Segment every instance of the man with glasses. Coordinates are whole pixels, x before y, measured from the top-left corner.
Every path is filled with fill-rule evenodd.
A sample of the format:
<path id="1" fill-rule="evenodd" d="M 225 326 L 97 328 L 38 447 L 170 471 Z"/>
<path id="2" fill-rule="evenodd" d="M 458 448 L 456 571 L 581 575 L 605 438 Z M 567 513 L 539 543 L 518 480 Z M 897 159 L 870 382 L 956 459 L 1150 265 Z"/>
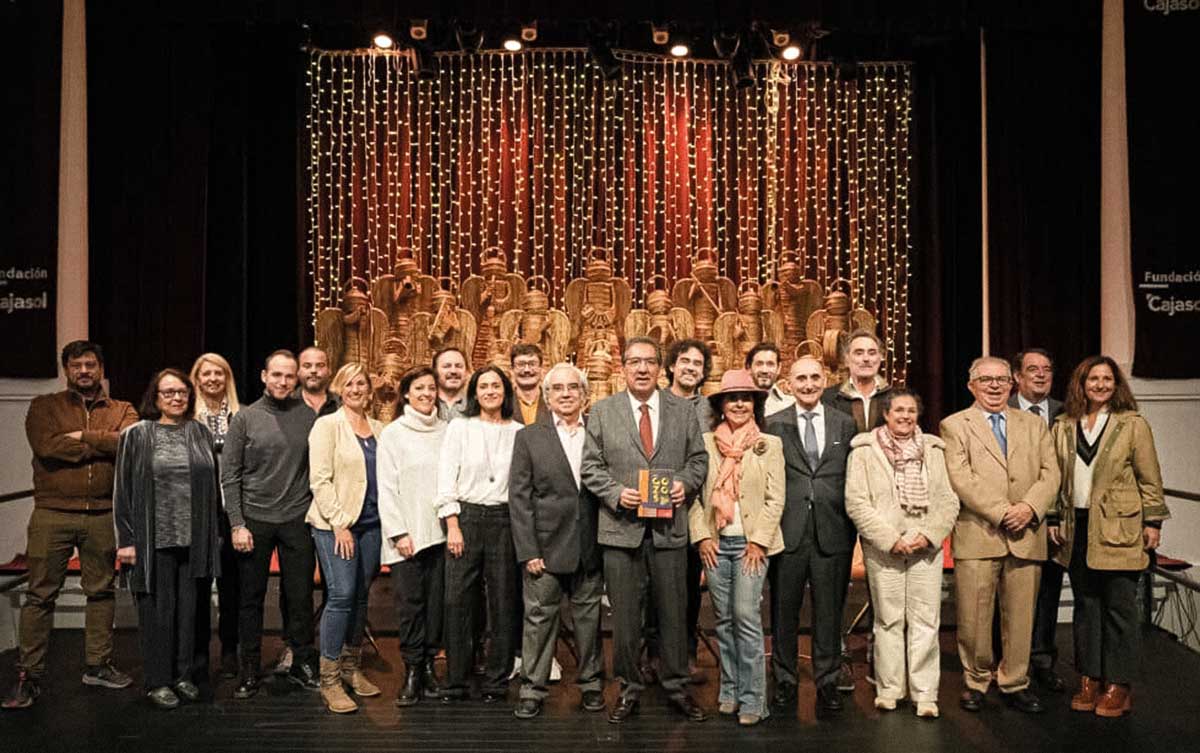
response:
<path id="1" fill-rule="evenodd" d="M 585 375 L 573 365 L 561 362 L 550 369 L 541 386 L 552 413 L 550 421 L 532 422 L 516 434 L 509 480 L 509 506 L 516 559 L 522 563 L 524 618 L 520 699 L 513 715 L 525 720 L 538 715 L 548 692 L 559 625 L 560 605 L 565 594 L 570 600 L 574 639 L 579 655 L 576 681 L 582 693 L 581 706 L 585 711 L 603 711 L 602 660 L 599 636 L 603 583 L 597 533 L 598 501 L 581 483 L 581 466 L 585 432 L 582 415 L 589 391 Z"/>
<path id="2" fill-rule="evenodd" d="M 1029 689 L 1028 669 L 1035 600 L 1042 563 L 1047 557 L 1046 527 L 1041 523 L 1058 490 L 1060 477 L 1053 446 L 1046 423 L 1033 414 L 1009 408 L 1007 404 L 1012 382 L 1010 363 L 996 357 L 977 358 L 970 366 L 968 388 L 976 400 L 972 406 L 943 420 L 939 431 L 946 444 L 946 464 L 951 483 L 962 504 L 952 537 L 955 575 L 959 653 L 966 687 L 959 701 L 965 711 L 979 712 L 993 678 L 1008 704 L 1028 714 L 1045 711 L 1042 702 Z M 997 591 L 1000 595 L 1002 658 L 995 667 L 991 631 Z"/>
<path id="3" fill-rule="evenodd" d="M 1057 658 L 1056 634 L 1059 605 L 1065 569 L 1049 557 L 1043 564 L 1036 603 L 1030 661 L 1034 679 L 1045 691 L 1064 692 L 1065 681 L 1054 671 Z M 1053 381 L 1053 361 L 1048 351 L 1040 348 L 1032 348 L 1020 352 L 1012 358 L 1011 368 L 1016 390 L 1008 401 L 1009 408 L 1028 412 L 1040 417 L 1049 428 L 1063 409 L 1063 403 L 1049 396 Z"/>
<path id="4" fill-rule="evenodd" d="M 239 411 L 231 420 L 222 453 L 221 474 L 226 511 L 230 519 L 232 545 L 239 558 L 241 593 L 239 616 L 240 675 L 234 698 L 248 699 L 258 693 L 264 604 L 273 552 L 278 551 L 281 588 L 286 595 L 285 636 L 294 658 L 286 676 L 291 682 L 313 691 L 319 688 L 314 636 L 312 596 L 315 555 L 305 516 L 311 502 L 308 469 L 308 436 L 318 414 L 293 392 L 297 385 L 298 361 L 290 351 L 280 349 L 267 357 L 261 377 L 265 387 L 263 397 Z"/>
<path id="5" fill-rule="evenodd" d="M 81 679 L 84 684 L 115 689 L 130 686 L 132 679 L 112 665 L 116 546 L 112 507 L 115 456 L 119 433 L 139 419 L 131 404 L 108 397 L 103 385 L 104 363 L 101 346 L 87 341 L 73 341 L 64 347 L 61 358 L 68 389 L 33 399 L 26 418 L 26 432 L 33 454 L 34 508 L 29 521 L 27 539 L 28 588 L 20 615 L 18 681 L 2 705 L 7 709 L 29 708 L 40 693 L 56 600 L 63 585 L 72 553 L 78 547 L 81 572 L 79 581 L 86 596 L 85 621 L 86 669 Z"/>
<path id="6" fill-rule="evenodd" d="M 708 717 L 688 693 L 686 618 L 686 548 L 688 544 L 688 513 L 683 504 L 700 490 L 707 474 L 708 458 L 693 406 L 656 386 L 663 357 L 657 341 L 644 337 L 630 337 L 626 343 L 621 365 L 628 389 L 597 402 L 589 416 L 581 466 L 582 484 L 601 501 L 597 540 L 603 548 L 604 574 L 613 611 L 614 671 L 621 685 L 620 695 L 609 716 L 610 723 L 623 724 L 636 711 L 643 684 L 638 665 L 643 624 L 641 593 L 648 579 L 660 633 L 661 683 L 668 695 L 671 707 L 693 721 L 703 721 Z M 644 500 L 639 490 L 643 471 L 666 471 L 673 474 L 669 497 L 674 507 L 670 517 L 638 517 L 638 510 Z"/>
<path id="7" fill-rule="evenodd" d="M 552 420 L 551 410 L 543 396 L 543 370 L 542 365 L 543 355 L 539 345 L 528 343 L 515 343 L 510 350 L 510 361 L 514 387 L 513 404 L 513 419 L 525 425 L 537 422 L 548 422 Z"/>

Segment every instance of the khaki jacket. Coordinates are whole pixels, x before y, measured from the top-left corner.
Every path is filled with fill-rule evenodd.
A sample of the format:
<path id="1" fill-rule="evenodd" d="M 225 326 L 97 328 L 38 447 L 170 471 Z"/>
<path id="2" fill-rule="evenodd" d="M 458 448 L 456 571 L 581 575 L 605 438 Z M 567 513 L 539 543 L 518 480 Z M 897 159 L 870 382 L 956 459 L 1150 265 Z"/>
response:
<path id="1" fill-rule="evenodd" d="M 748 541 L 759 544 L 769 556 L 782 552 L 784 545 L 780 524 L 785 502 L 785 472 L 782 439 L 765 433 L 760 436 L 766 450 L 761 454 L 749 449 L 743 456 L 739 505 L 745 537 Z M 702 495 L 692 506 L 689 513 L 690 540 L 694 544 L 704 539 L 716 540 L 720 534 L 715 525 L 715 509 L 709 503 L 722 457 L 718 449 L 712 432 L 706 432 L 703 437 L 709 460 L 708 471 Z"/>
<path id="2" fill-rule="evenodd" d="M 952 538 L 953 556 L 957 559 L 980 559 L 1002 557 L 1009 554 L 1027 560 L 1041 561 L 1047 558 L 1047 539 L 1044 519 L 1059 490 L 1060 473 L 1049 431 L 1039 417 L 1017 410 L 1005 408 L 1008 456 L 1003 455 L 982 409 L 973 406 L 943 419 L 939 431 L 946 445 L 946 464 L 951 485 L 962 503 Z M 1035 513 L 1035 520 L 1014 538 L 999 525 L 1009 506 L 1021 502 L 1029 504 Z"/>
<path id="3" fill-rule="evenodd" d="M 950 484 L 945 461 L 945 442 L 935 435 L 924 434 L 924 460 L 922 471 L 928 488 L 929 508 L 920 514 L 906 512 L 895 498 L 895 473 L 873 431 L 857 435 L 851 443 L 852 451 L 848 463 L 846 489 L 846 509 L 866 544 L 888 553 L 905 531 L 916 531 L 924 536 L 939 550 L 955 523 L 959 512 L 959 501 Z"/>
<path id="4" fill-rule="evenodd" d="M 1164 500 L 1162 478 L 1150 427 L 1145 419 L 1136 412 L 1122 411 L 1111 415 L 1103 434 L 1102 445 L 1094 460 L 1087 537 L 1087 564 L 1091 569 L 1136 571 L 1146 568 L 1150 559 L 1143 548 L 1142 531 L 1146 523 L 1165 520 L 1171 516 Z M 1074 535 L 1073 490 L 1077 422 L 1064 414 L 1055 421 L 1052 432 L 1056 454 L 1062 471 L 1062 483 L 1049 521 L 1059 525 L 1064 544 L 1055 551 L 1054 559 L 1065 567 L 1069 566 Z"/>
<path id="5" fill-rule="evenodd" d="M 309 476 L 313 499 L 306 516 L 306 521 L 315 528 L 326 530 L 351 527 L 361 513 L 367 486 L 366 465 L 362 449 L 343 408 L 333 413 L 316 419 L 309 436 Z M 374 419 L 368 418 L 372 434 L 378 439 L 383 425 Z"/>

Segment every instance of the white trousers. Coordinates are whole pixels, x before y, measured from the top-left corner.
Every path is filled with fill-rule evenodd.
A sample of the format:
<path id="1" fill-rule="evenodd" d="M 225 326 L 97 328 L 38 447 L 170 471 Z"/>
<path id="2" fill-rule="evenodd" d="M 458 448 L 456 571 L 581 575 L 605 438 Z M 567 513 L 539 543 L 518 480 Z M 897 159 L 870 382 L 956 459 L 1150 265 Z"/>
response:
<path id="1" fill-rule="evenodd" d="M 921 557 L 899 557 L 864 544 L 863 550 L 874 614 L 874 658 L 877 696 L 898 701 L 908 695 L 913 702 L 937 701 L 940 672 L 940 650 L 938 639 L 940 620 L 943 567 L 941 547 L 934 549 Z"/>

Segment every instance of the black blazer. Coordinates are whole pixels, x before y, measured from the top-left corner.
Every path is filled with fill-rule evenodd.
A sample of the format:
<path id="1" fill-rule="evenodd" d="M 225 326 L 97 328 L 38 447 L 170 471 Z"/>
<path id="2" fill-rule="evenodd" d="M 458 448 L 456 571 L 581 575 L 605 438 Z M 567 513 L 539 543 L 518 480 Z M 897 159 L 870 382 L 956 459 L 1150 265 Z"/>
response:
<path id="1" fill-rule="evenodd" d="M 1048 424 L 1051 428 L 1055 420 L 1063 411 L 1065 405 L 1061 402 L 1051 397 L 1046 400 L 1048 400 L 1049 411 Z M 1015 391 L 1009 399 L 1007 405 L 1012 408 L 1020 409 L 1018 395 Z"/>
<path id="2" fill-rule="evenodd" d="M 559 574 L 572 574 L 582 565 L 585 571 L 594 572 L 600 568 L 600 555 L 597 540 L 598 503 L 591 493 L 577 485 L 568 460 L 553 423 L 539 421 L 518 431 L 515 437 L 509 480 L 509 507 L 512 533 L 517 560 L 521 562 L 542 558 L 548 572 Z"/>
<path id="3" fill-rule="evenodd" d="M 785 459 L 786 499 L 781 524 L 785 552 L 795 552 L 806 540 L 809 517 L 813 515 L 816 548 L 824 555 L 852 552 L 856 530 L 845 509 L 844 498 L 846 468 L 851 439 L 858 433 L 855 421 L 848 415 L 827 405 L 824 411 L 825 435 L 824 450 L 815 469 L 811 468 L 801 441 L 796 409 L 794 404 L 768 417 L 766 431 L 782 438 Z"/>

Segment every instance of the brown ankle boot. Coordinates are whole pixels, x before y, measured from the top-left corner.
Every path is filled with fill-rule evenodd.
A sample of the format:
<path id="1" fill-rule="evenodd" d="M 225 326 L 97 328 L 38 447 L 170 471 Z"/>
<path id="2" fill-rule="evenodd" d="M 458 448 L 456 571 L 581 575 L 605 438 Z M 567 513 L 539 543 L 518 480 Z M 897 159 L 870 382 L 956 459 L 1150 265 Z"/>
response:
<path id="1" fill-rule="evenodd" d="M 342 714 L 356 711 L 359 707 L 346 693 L 342 683 L 338 661 L 327 659 L 323 655 L 320 659 L 320 690 L 323 701 L 331 712 Z"/>
<path id="2" fill-rule="evenodd" d="M 1101 680 L 1082 675 L 1079 689 L 1071 699 L 1070 708 L 1074 711 L 1090 712 L 1095 710 L 1097 697 L 1100 693 L 1102 685 Z"/>
<path id="3" fill-rule="evenodd" d="M 1103 694 L 1096 700 L 1095 709 L 1096 715 L 1108 718 L 1114 718 L 1119 717 L 1131 711 L 1131 693 L 1129 684 L 1108 683 Z"/>
<path id="4" fill-rule="evenodd" d="M 342 681 L 351 688 L 355 695 L 362 697 L 373 697 L 381 694 L 380 689 L 369 680 L 361 670 L 361 646 L 357 647 L 344 646 L 340 658 L 340 671 Z"/>

